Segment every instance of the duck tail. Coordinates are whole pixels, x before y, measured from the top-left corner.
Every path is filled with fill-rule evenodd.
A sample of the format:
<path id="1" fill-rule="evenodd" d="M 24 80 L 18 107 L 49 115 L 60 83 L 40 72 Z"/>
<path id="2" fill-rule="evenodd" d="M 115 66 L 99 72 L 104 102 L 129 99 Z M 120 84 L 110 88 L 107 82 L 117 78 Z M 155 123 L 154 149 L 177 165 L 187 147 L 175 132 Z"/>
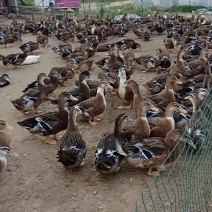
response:
<path id="1" fill-rule="evenodd" d="M 58 149 L 57 156 L 58 162 L 62 163 L 65 167 L 71 167 L 75 165 L 77 158 L 75 154 L 72 154 L 72 155 L 68 152 L 66 150 L 60 149 L 59 151 Z"/>
<path id="2" fill-rule="evenodd" d="M 115 141 L 116 150 L 117 150 L 120 155 L 127 156 L 127 155 L 122 148 L 121 143 L 120 145 L 119 141 Z"/>

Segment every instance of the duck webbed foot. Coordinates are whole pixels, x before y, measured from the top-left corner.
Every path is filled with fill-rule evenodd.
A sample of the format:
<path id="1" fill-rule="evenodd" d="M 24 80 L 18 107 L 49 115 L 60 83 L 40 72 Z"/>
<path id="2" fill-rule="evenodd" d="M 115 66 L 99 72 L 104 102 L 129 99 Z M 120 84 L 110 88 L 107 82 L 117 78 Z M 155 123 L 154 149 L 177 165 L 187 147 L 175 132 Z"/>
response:
<path id="1" fill-rule="evenodd" d="M 50 100 L 54 100 L 55 98 L 52 96 L 47 95 L 46 99 Z"/>
<path id="2" fill-rule="evenodd" d="M 89 119 L 89 123 L 94 126 L 97 124 L 97 120 L 93 117 L 92 117 L 90 118 Z"/>
<path id="3" fill-rule="evenodd" d="M 110 93 L 114 95 L 116 95 L 116 89 L 112 89 L 114 90 L 110 90 Z"/>
<path id="4" fill-rule="evenodd" d="M 52 141 L 50 137 L 51 136 L 47 136 L 45 140 L 46 143 L 51 145 L 55 145 L 56 143 L 56 141 Z"/>
<path id="5" fill-rule="evenodd" d="M 58 141 L 60 140 L 60 136 L 56 134 L 54 134 L 54 139 Z"/>
<path id="6" fill-rule="evenodd" d="M 166 169 L 164 165 L 160 165 L 156 167 L 156 171 L 157 170 L 161 172 L 167 171 L 166 170 Z"/>
<path id="7" fill-rule="evenodd" d="M 42 113 L 42 111 L 38 109 L 35 109 L 35 111 L 37 114 Z"/>
<path id="8" fill-rule="evenodd" d="M 22 113 L 25 115 L 29 115 L 30 113 L 30 111 L 26 111 Z"/>

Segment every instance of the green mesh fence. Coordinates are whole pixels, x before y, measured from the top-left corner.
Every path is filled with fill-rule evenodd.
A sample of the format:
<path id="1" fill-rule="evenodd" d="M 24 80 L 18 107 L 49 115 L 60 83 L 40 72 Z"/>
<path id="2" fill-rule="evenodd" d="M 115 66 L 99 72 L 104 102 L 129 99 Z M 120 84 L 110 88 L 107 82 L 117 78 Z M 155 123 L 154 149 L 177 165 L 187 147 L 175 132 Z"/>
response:
<path id="1" fill-rule="evenodd" d="M 187 129 L 188 133 L 184 132 L 182 137 L 175 148 L 181 147 L 180 149 L 180 153 L 176 160 L 170 164 L 166 164 L 167 171 L 163 172 L 159 177 L 154 177 L 151 183 L 146 183 L 148 189 L 143 192 L 141 200 L 136 204 L 136 212 L 153 211 L 168 211 L 191 212 L 197 212 L 212 211 L 212 200 L 211 196 L 212 190 L 212 89 L 211 89 L 197 112 L 192 117 L 189 122 Z M 192 146 L 187 144 L 183 140 L 195 145 Z"/>

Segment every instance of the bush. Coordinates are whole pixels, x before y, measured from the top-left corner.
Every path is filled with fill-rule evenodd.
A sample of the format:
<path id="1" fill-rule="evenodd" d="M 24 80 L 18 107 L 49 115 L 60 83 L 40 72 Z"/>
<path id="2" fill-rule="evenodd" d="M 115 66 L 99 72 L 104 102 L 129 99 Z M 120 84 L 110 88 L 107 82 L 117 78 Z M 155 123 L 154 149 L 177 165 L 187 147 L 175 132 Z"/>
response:
<path id="1" fill-rule="evenodd" d="M 32 0 L 24 0 L 23 3 L 24 6 L 35 6 L 34 1 Z"/>
<path id="2" fill-rule="evenodd" d="M 206 8 L 206 7 L 200 5 L 196 6 L 186 5 L 175 5 L 165 10 L 167 12 L 190 12 L 195 11 L 199 9 Z"/>

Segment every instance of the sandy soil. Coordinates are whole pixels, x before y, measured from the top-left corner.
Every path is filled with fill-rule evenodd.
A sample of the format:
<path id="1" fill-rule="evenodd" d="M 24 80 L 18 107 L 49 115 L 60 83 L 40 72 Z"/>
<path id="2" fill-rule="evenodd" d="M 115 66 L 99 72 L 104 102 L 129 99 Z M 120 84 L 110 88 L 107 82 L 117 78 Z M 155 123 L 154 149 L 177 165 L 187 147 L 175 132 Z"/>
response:
<path id="1" fill-rule="evenodd" d="M 35 80 L 39 72 L 44 72 L 48 74 L 51 68 L 55 66 L 64 66 L 65 62 L 49 48 L 41 48 L 34 54 L 41 55 L 40 62 L 36 64 L 25 66 L 20 66 L 15 70 L 11 70 L 11 67 L 4 67 L 0 62 L 0 74 L 8 73 L 11 79 L 11 85 L 1 88 L 0 96 L 1 100 L 0 118 L 5 120 L 14 127 L 13 131 L 6 131 L 11 135 L 12 143 L 12 148 L 20 155 L 16 158 L 12 157 L 8 157 L 8 166 L 5 172 L 0 175 L 0 212 L 28 212 L 47 211 L 55 212 L 64 211 L 79 212 L 111 211 L 116 212 L 120 211 L 124 212 L 135 211 L 136 201 L 140 204 L 142 192 L 146 191 L 145 181 L 150 182 L 152 179 L 146 175 L 146 170 L 134 169 L 122 162 L 120 171 L 116 174 L 109 176 L 101 175 L 94 170 L 93 165 L 93 161 L 96 145 L 104 133 L 112 130 L 115 117 L 121 113 L 133 114 L 131 110 L 118 110 L 117 107 L 120 103 L 119 98 L 108 93 L 106 98 L 107 102 L 107 109 L 101 116 L 102 119 L 97 126 L 91 126 L 87 123 L 79 122 L 79 126 L 86 142 L 88 149 L 84 167 L 80 169 L 72 171 L 65 170 L 61 164 L 57 162 L 56 153 L 58 149 L 58 145 L 48 145 L 43 142 L 43 137 L 35 135 L 31 135 L 28 131 L 19 126 L 15 123 L 33 115 L 24 115 L 15 109 L 9 100 L 19 97 L 22 93 L 23 88 L 29 83 Z M 155 55 L 157 47 L 163 48 L 162 42 L 166 35 L 158 35 L 154 32 L 150 42 L 145 42 L 139 39 L 130 31 L 125 37 L 134 39 L 141 44 L 143 50 L 134 50 L 136 55 L 148 54 Z M 136 80 L 140 85 L 142 94 L 146 96 L 147 92 L 142 85 L 143 84 L 157 74 L 155 72 L 141 73 L 141 67 L 136 66 L 132 79 Z M 21 44 L 16 43 L 9 44 L 7 48 L 0 46 L 0 53 L 6 55 L 12 53 L 21 52 L 18 48 Z M 66 87 L 59 86 L 53 94 L 56 98 L 61 91 L 68 90 L 75 87 L 74 82 L 78 77 L 78 73 L 74 78 L 69 81 L 70 86 Z M 55 106 L 51 105 L 49 101 L 45 101 L 41 106 L 40 109 L 45 112 L 56 110 Z M 96 79 L 96 75 L 101 70 L 94 64 L 91 71 L 91 78 Z M 34 35 L 28 34 L 24 34 L 22 38 L 24 42 L 36 39 Z M 51 36 L 48 43 L 53 46 L 61 42 Z M 12 20 L 8 20 L 1 16 L 0 19 L 0 24 L 10 24 Z M 106 56 L 101 53 L 97 53 L 94 59 L 96 61 Z M 106 40 L 109 43 L 123 39 L 119 37 Z M 177 50 L 173 50 L 172 56 L 176 56 Z M 75 46 L 80 45 L 76 41 Z"/>

